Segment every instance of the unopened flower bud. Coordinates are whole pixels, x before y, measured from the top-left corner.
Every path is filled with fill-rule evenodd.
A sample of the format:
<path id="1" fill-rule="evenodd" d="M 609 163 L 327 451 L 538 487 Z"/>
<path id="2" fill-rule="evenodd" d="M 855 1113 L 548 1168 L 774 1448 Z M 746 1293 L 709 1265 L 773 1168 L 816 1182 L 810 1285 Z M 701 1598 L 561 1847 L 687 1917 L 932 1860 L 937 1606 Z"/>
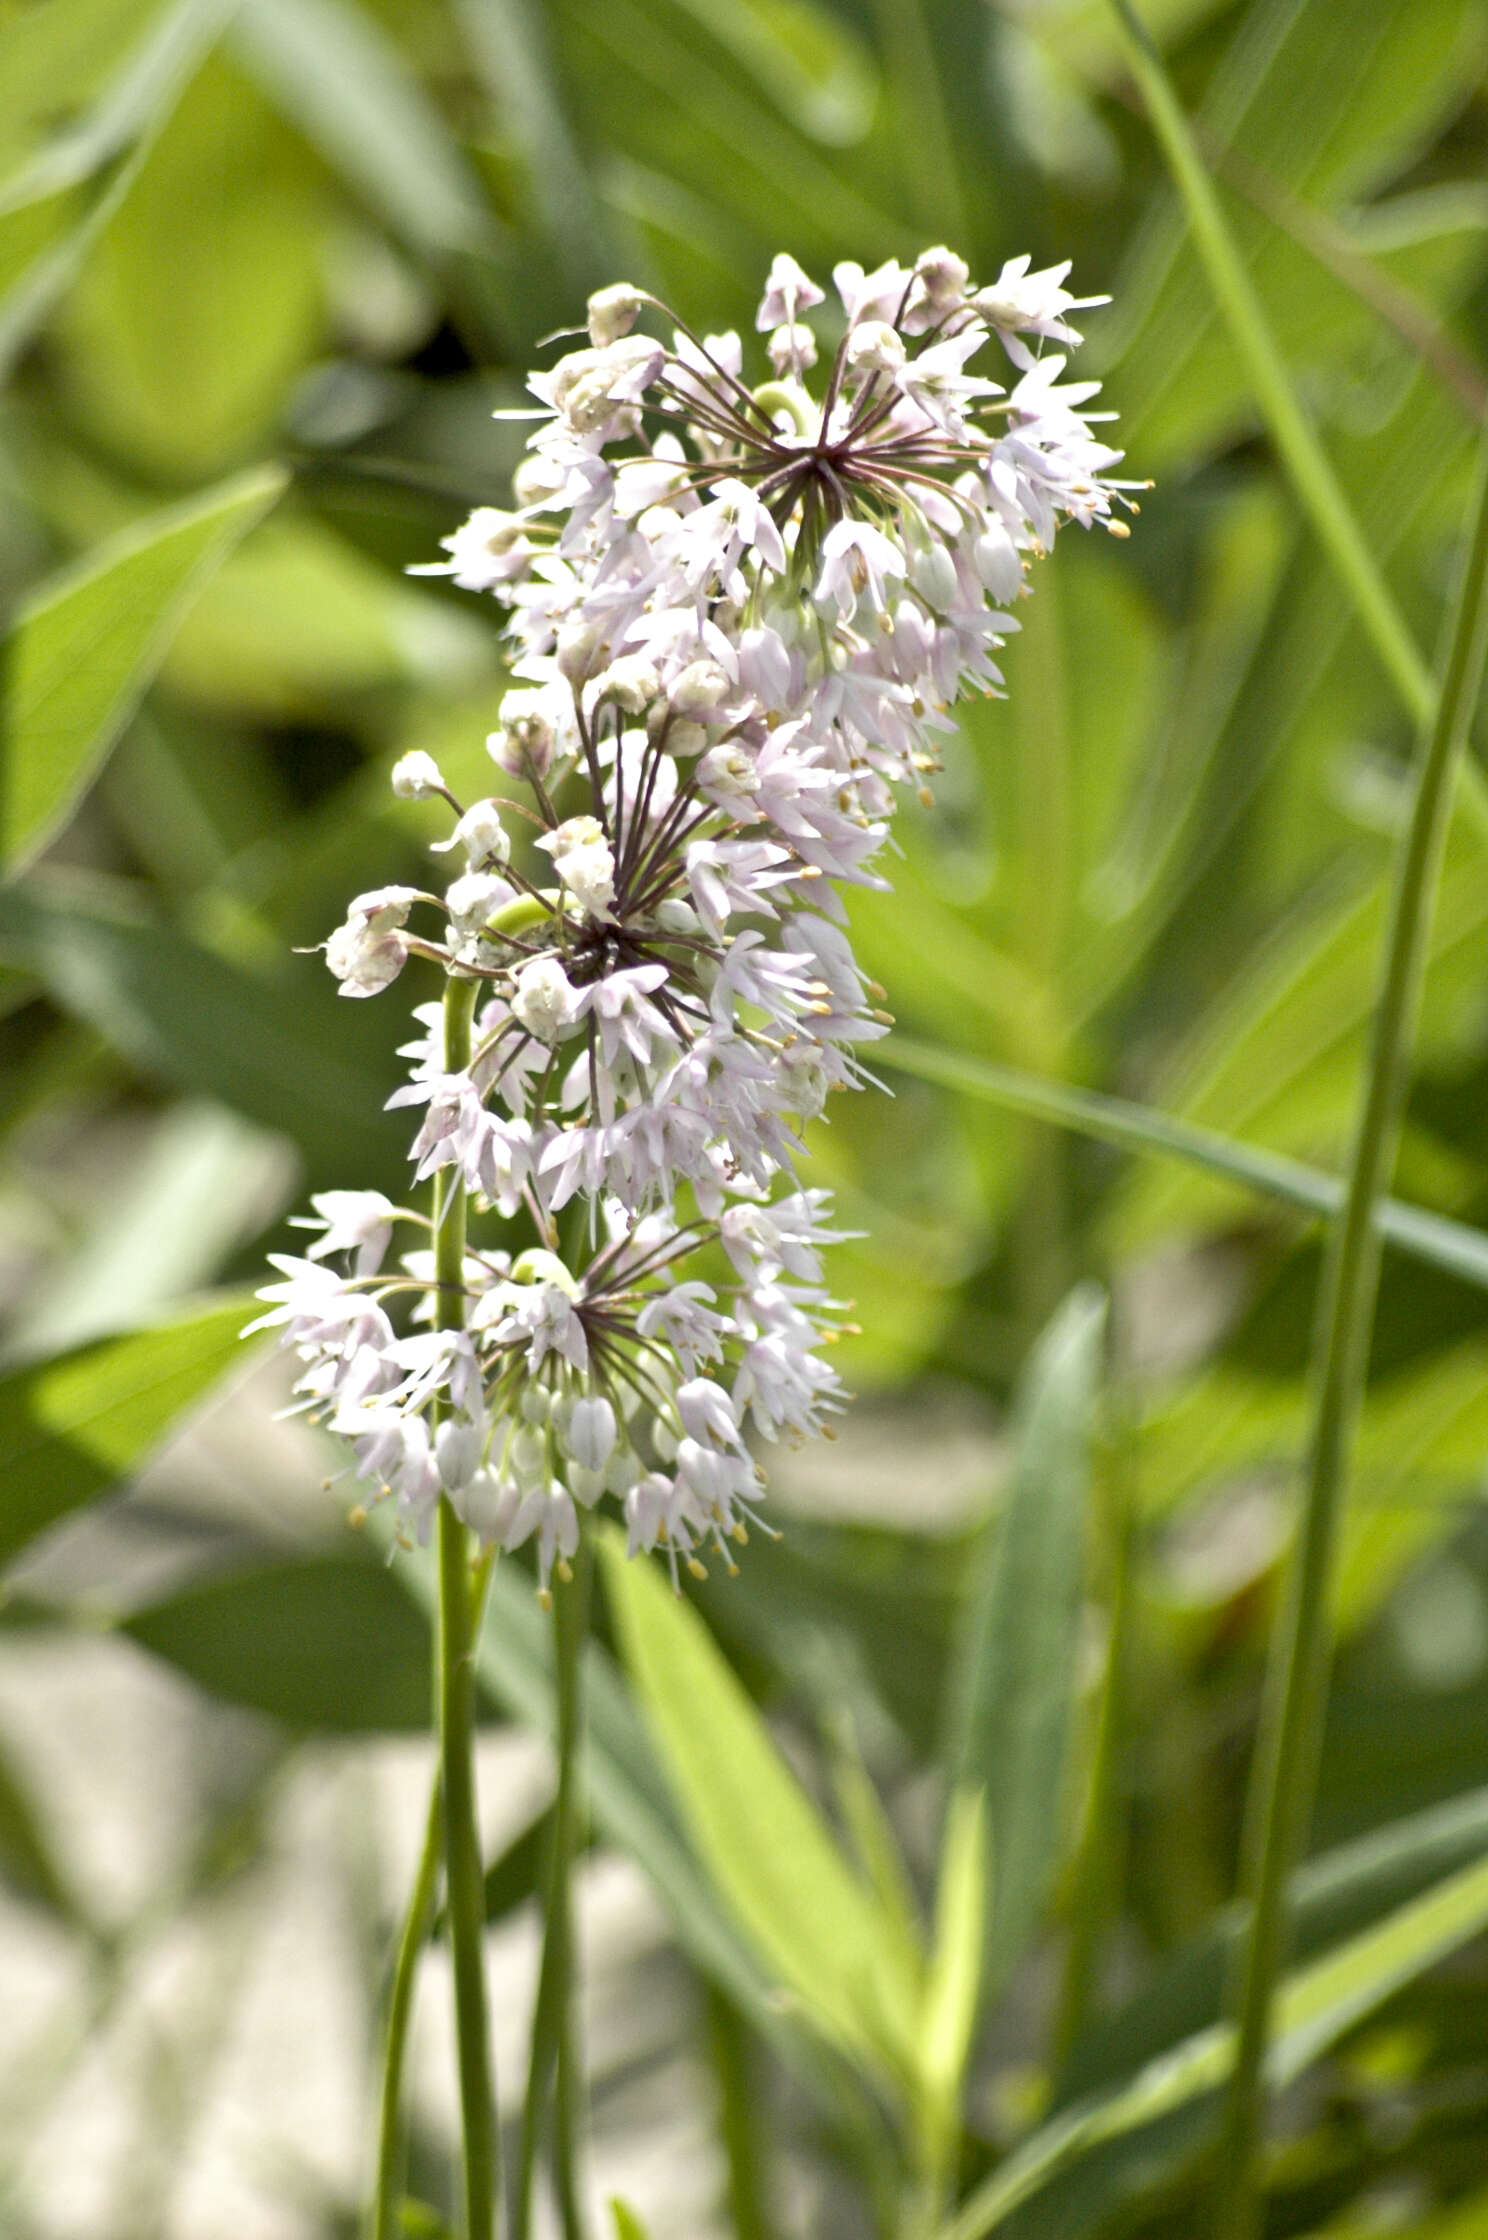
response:
<path id="1" fill-rule="evenodd" d="M 552 856 L 558 876 L 592 917 L 606 917 L 615 892 L 615 860 L 598 819 L 588 814 L 570 819 L 538 840 L 537 846 Z"/>
<path id="2" fill-rule="evenodd" d="M 459 934 L 468 935 L 478 932 L 496 912 L 514 899 L 516 891 L 508 881 L 494 873 L 471 871 L 453 883 L 446 892 L 445 900 L 453 929 Z"/>
<path id="3" fill-rule="evenodd" d="M 972 551 L 973 564 L 982 583 L 997 599 L 1005 601 L 1016 597 L 1022 583 L 1022 564 L 1016 548 L 1000 524 L 994 524 L 974 540 Z"/>
<path id="4" fill-rule="evenodd" d="M 931 307 L 938 312 L 949 310 L 963 298 L 969 276 L 969 269 L 966 262 L 945 246 L 939 246 L 925 252 L 917 261 L 916 274 Z"/>
<path id="5" fill-rule="evenodd" d="M 450 840 L 431 843 L 431 852 L 445 853 L 458 846 L 463 847 L 472 870 L 493 861 L 505 864 L 510 858 L 510 839 L 501 820 L 497 803 L 489 798 L 477 802 L 461 816 Z"/>
<path id="6" fill-rule="evenodd" d="M 483 1434 L 479 1425 L 457 1417 L 451 1417 L 440 1423 L 434 1432 L 434 1455 L 441 1483 L 447 1492 L 467 1484 L 480 1462 Z"/>
<path id="7" fill-rule="evenodd" d="M 958 584 L 955 562 L 944 546 L 934 543 L 911 554 L 909 578 L 914 587 L 936 612 L 943 614 L 949 611 L 956 599 Z"/>
<path id="8" fill-rule="evenodd" d="M 846 345 L 847 365 L 858 371 L 895 373 L 904 365 L 906 358 L 905 343 L 896 330 L 885 321 L 868 319 L 850 329 Z"/>
<path id="9" fill-rule="evenodd" d="M 601 665 L 606 642 L 602 625 L 595 623 L 566 624 L 557 634 L 555 660 L 560 673 L 572 684 L 581 684 Z"/>
<path id="10" fill-rule="evenodd" d="M 421 799 L 444 795 L 447 791 L 442 774 L 433 758 L 425 752 L 415 751 L 403 755 L 395 764 L 389 777 L 394 796 L 404 799 Z"/>
<path id="11" fill-rule="evenodd" d="M 620 656 L 592 680 L 596 697 L 611 700 L 628 713 L 639 714 L 657 697 L 660 687 L 656 666 L 643 654 L 633 653 Z"/>
<path id="12" fill-rule="evenodd" d="M 539 957 L 527 963 L 518 974 L 511 1004 L 512 1015 L 537 1039 L 546 1042 L 555 1041 L 574 1018 L 577 995 L 560 962 L 554 957 Z"/>
<path id="13" fill-rule="evenodd" d="M 503 698 L 500 710 L 501 728 L 487 736 L 487 750 L 499 767 L 516 777 L 545 777 L 552 765 L 556 740 L 551 701 L 543 687 L 510 691 Z"/>
<path id="14" fill-rule="evenodd" d="M 601 289 L 588 297 L 587 324 L 591 343 L 597 348 L 602 348 L 629 334 L 642 307 L 643 299 L 639 291 L 630 284 L 621 282 Z"/>
<path id="15" fill-rule="evenodd" d="M 462 1485 L 450 1489 L 450 1500 L 456 1512 L 485 1545 L 489 1546 L 504 1539 L 512 1524 L 521 1500 L 521 1489 L 511 1480 L 501 1478 L 487 1466 L 476 1469 Z"/>
<path id="16" fill-rule="evenodd" d="M 574 1402 L 564 1437 L 567 1452 L 574 1462 L 593 1472 L 603 1472 L 615 1446 L 617 1431 L 614 1412 L 610 1402 L 602 1396 L 589 1396 Z"/>
<path id="17" fill-rule="evenodd" d="M 544 455 L 528 453 L 520 462 L 513 475 L 513 492 L 522 507 L 532 507 L 553 496 L 564 486 L 564 470 Z"/>
<path id="18" fill-rule="evenodd" d="M 721 705 L 729 700 L 735 689 L 733 681 L 718 662 L 704 658 L 689 664 L 679 672 L 667 688 L 667 699 L 674 713 L 685 720 L 704 723 L 713 718 Z"/>

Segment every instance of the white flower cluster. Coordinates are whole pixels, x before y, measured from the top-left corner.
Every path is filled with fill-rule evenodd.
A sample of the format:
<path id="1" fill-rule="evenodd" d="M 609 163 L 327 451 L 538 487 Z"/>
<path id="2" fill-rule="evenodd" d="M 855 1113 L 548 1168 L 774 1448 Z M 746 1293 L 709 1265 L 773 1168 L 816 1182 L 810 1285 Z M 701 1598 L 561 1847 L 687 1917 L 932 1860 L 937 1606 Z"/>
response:
<path id="1" fill-rule="evenodd" d="M 285 1280 L 262 1289 L 270 1308 L 251 1328 L 279 1326 L 305 1365 L 296 1390 L 351 1446 L 358 1474 L 396 1496 L 406 1521 L 425 1538 L 441 1491 L 482 1538 L 512 1548 L 535 1539 L 542 1586 L 577 1545 L 578 1511 L 610 1493 L 624 1509 L 632 1551 L 660 1544 L 701 1576 L 698 1548 L 711 1540 L 733 1568 L 728 1541 L 742 1541 L 763 1481 L 745 1446 L 746 1425 L 767 1440 L 813 1432 L 838 1405 L 836 1376 L 819 1354 L 837 1319 L 822 1283 L 825 1193 L 796 1191 L 770 1204 L 733 1202 L 711 1228 L 731 1274 L 714 1284 L 683 1272 L 703 1229 L 658 1213 L 633 1222 L 612 1202 L 605 1240 L 576 1274 L 552 1249 L 466 1251 L 464 1327 L 400 1330 L 391 1310 L 401 1294 L 414 1299 L 414 1322 L 427 1321 L 434 1260 L 427 1248 L 405 1255 L 397 1272 L 382 1267 L 395 1223 L 429 1223 L 374 1192 L 329 1192 L 315 1199 L 317 1239 L 306 1257 L 274 1256 Z M 326 1265 L 328 1256 L 347 1253 L 355 1262 L 348 1276 Z"/>
<path id="2" fill-rule="evenodd" d="M 738 1529 L 756 1474 L 742 1444 L 745 1417 L 767 1437 L 816 1431 L 837 1387 L 818 1350 L 833 1331 L 819 1263 L 823 1205 L 790 1178 L 801 1130 L 833 1090 L 864 1079 L 857 1049 L 890 1023 L 853 961 L 839 889 L 874 883 L 898 784 L 924 785 L 959 692 L 1000 688 L 995 658 L 1028 565 L 1068 519 L 1122 533 L 1110 451 L 1083 412 L 1095 385 L 1061 383 L 1066 360 L 1029 340 L 1075 343 L 1065 266 L 1034 274 L 1020 258 L 984 287 L 943 247 L 906 266 L 836 267 L 843 328 L 817 396 L 807 390 L 823 293 L 787 255 L 776 258 L 757 317 L 773 376 L 750 388 L 738 335 L 697 338 L 642 290 L 617 285 L 590 299 L 589 343 L 529 382 L 539 405 L 512 512 L 478 508 L 433 569 L 508 606 L 515 676 L 488 751 L 527 795 L 460 804 L 427 754 L 407 755 L 393 773 L 397 793 L 448 800 L 463 868 L 442 896 L 397 886 L 360 895 L 325 951 L 345 996 L 378 993 L 416 953 L 479 990 L 469 1064 L 449 1069 L 436 1006 L 423 1007 L 411 1081 L 392 1101 L 424 1108 L 412 1151 L 420 1178 L 451 1169 L 477 1204 L 532 1221 L 534 1251 L 469 1255 L 462 1330 L 398 1335 L 382 1302 L 401 1285 L 429 1286 L 427 1251 L 390 1280 L 379 1273 L 393 1209 L 365 1195 L 317 1200 L 326 1234 L 266 1295 L 307 1365 L 300 1390 L 351 1438 L 359 1466 L 423 1523 L 441 1486 L 480 1530 L 510 1546 L 536 1534 L 543 1573 L 572 1546 L 578 1502 L 610 1490 L 626 1505 L 633 1546 L 663 1543 L 675 1558 Z M 558 1259 L 556 1215 L 575 1197 L 588 1205 L 589 1258 Z M 676 1267 L 704 1247 L 727 1254 L 736 1279 L 726 1298 Z M 1011 388 L 967 368 L 995 334 L 1015 370 Z M 673 328 L 670 345 L 633 331 L 647 309 Z M 359 1265 L 340 1279 L 323 1262 L 346 1248 Z M 432 936 L 409 927 L 419 906 L 439 914 Z"/>

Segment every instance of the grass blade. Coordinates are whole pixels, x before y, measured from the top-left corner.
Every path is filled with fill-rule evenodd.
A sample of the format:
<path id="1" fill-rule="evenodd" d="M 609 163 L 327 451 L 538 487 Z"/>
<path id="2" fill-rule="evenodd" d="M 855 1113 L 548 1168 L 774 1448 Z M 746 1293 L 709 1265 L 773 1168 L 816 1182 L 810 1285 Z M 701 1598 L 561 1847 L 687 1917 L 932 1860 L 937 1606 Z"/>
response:
<path id="1" fill-rule="evenodd" d="M 1288 1574 L 1286 1599 L 1273 1640 L 1262 1726 L 1247 1804 L 1243 1883 L 1253 1909 L 1236 1990 L 1239 2048 L 1227 2106 L 1215 2196 L 1216 2232 L 1230 2240 L 1251 2240 L 1261 2227 L 1260 2153 L 1273 1988 L 1286 1945 L 1288 1881 L 1310 1816 L 1331 1647 L 1329 1607 L 1336 1540 L 1357 1438 L 1379 1282 L 1379 1240 L 1373 1216 L 1395 1163 L 1427 952 L 1430 916 L 1441 869 L 1454 772 L 1475 710 L 1488 644 L 1488 447 L 1485 443 L 1471 533 L 1435 715 L 1421 741 L 1410 824 L 1398 859 L 1369 1065 L 1359 1112 L 1345 1201 L 1330 1239 L 1318 1325 L 1315 1405 L 1306 1491 Z"/>
<path id="2" fill-rule="evenodd" d="M 1058 1853 L 1085 1571 L 1091 1440 L 1102 1365 L 1106 1299 L 1094 1286 L 1080 1286 L 1064 1303 L 1037 1346 L 1019 1393 L 1017 1452 L 1012 1493 L 968 1615 L 948 1756 L 958 1795 L 986 1790 L 995 1871 L 981 1975 L 984 1995 L 996 1987 L 1028 1942 L 1049 1889 Z"/>
<path id="3" fill-rule="evenodd" d="M 1279 2028 L 1268 2057 L 1268 2075 L 1277 2088 L 1295 2080 L 1342 2036 L 1404 1987 L 1488 1926 L 1488 1861 L 1479 1860 L 1393 1912 L 1380 1924 L 1288 1978 L 1279 2003 Z M 1047 2123 L 1023 2143 L 943 2228 L 937 2240 L 983 2240 L 1060 2175 L 1103 2144 L 1119 2141 L 1214 2094 L 1233 2068 L 1235 2039 L 1231 2026 L 1214 2024 L 1169 2047 L 1118 2089 L 1090 2096 Z M 1185 2129 L 1172 2155 L 1147 2157 L 1143 2172 L 1143 2188 L 1160 2186 L 1193 2151 L 1196 2135 Z"/>
<path id="4" fill-rule="evenodd" d="M 1129 0 L 1112 0 L 1121 28 L 1124 53 L 1145 100 L 1153 130 L 1187 211 L 1195 246 L 1235 346 L 1247 369 L 1258 407 L 1301 506 L 1353 603 L 1359 620 L 1407 710 L 1419 724 L 1430 718 L 1436 691 L 1428 669 L 1363 536 L 1331 464 L 1299 404 L 1250 277 L 1157 48 Z"/>
<path id="5" fill-rule="evenodd" d="M 877 1049 L 874 1062 L 1136 1153 L 1188 1162 L 1247 1189 L 1315 1215 L 1332 1216 L 1343 1203 L 1345 1181 L 1299 1161 L 1176 1119 L 1135 1102 L 1050 1081 L 961 1052 L 941 1049 L 894 1035 Z M 1488 1233 L 1394 1198 L 1383 1198 L 1375 1206 L 1374 1220 L 1381 1236 L 1401 1250 L 1488 1289 Z"/>

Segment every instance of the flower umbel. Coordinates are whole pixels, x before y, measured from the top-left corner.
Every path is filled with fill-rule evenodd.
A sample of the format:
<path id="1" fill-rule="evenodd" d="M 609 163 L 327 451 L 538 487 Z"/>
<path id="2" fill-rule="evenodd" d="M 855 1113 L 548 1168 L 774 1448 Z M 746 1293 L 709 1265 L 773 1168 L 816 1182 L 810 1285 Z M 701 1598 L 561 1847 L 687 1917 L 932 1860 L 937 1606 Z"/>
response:
<path id="1" fill-rule="evenodd" d="M 841 327 L 834 349 L 818 347 L 824 292 L 786 255 L 776 258 L 757 317 L 771 373 L 751 388 L 737 334 L 699 338 L 645 291 L 620 284 L 590 300 L 587 344 L 531 378 L 536 420 L 510 514 L 480 507 L 431 569 L 506 605 L 515 684 L 487 747 L 506 787 L 464 806 L 427 754 L 405 755 L 393 773 L 399 795 L 450 804 L 457 875 L 442 893 L 394 886 L 359 896 L 325 948 L 343 995 L 371 996 L 419 956 L 477 995 L 470 1054 L 449 1070 L 437 1004 L 419 1007 L 410 1081 L 390 1101 L 419 1108 L 414 1174 L 441 1177 L 504 1226 L 466 1249 L 457 1313 L 439 1310 L 428 1237 L 384 1267 L 393 1229 L 429 1221 L 374 1194 L 334 1192 L 316 1201 L 318 1240 L 262 1295 L 302 1363 L 298 1394 L 351 1443 L 356 1469 L 423 1535 L 442 1493 L 487 1543 L 535 1543 L 542 1584 L 575 1550 L 580 1512 L 608 1496 L 624 1513 L 631 1548 L 661 1546 L 676 1571 L 742 1541 L 763 1489 L 748 1441 L 812 1435 L 842 1403 L 826 1350 L 842 1325 L 821 1269 L 830 1209 L 793 1174 L 803 1129 L 833 1092 L 866 1080 L 861 1051 L 890 1021 L 853 959 L 841 891 L 885 882 L 879 866 L 899 786 L 925 787 L 960 692 L 1002 690 L 996 658 L 1030 565 L 1068 520 L 1125 534 L 1115 453 L 1092 432 L 1093 384 L 1063 382 L 1066 358 L 1042 344 L 1076 344 L 1066 266 L 1035 273 L 1019 258 L 982 287 L 948 248 L 906 265 L 836 268 Z M 1012 370 L 1007 387 L 973 364 L 995 336 Z M 666 322 L 670 343 L 637 331 L 646 313 Z"/>

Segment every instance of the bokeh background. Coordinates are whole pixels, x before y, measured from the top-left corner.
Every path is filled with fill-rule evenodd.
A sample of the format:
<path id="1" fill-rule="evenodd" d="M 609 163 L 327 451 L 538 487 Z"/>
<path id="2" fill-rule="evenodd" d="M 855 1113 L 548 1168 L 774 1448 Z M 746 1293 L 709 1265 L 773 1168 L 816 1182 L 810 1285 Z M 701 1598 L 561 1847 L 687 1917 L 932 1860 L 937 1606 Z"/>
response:
<path id="1" fill-rule="evenodd" d="M 309 1189 L 400 1185 L 403 1129 L 379 1110 L 396 1077 L 397 1003 L 343 1004 L 313 953 L 354 890 L 414 877 L 438 822 L 386 788 L 392 759 L 425 747 L 472 793 L 504 679 L 491 604 L 407 574 L 477 502 L 507 503 L 524 369 L 599 283 L 648 283 L 700 327 L 748 329 L 769 257 L 788 247 L 813 275 L 949 241 L 984 279 L 1024 249 L 1114 300 L 1084 324 L 1133 472 L 1155 481 L 1128 543 L 1070 530 L 1022 610 L 1005 699 L 968 707 L 932 808 L 906 807 L 894 891 L 854 908 L 856 939 L 908 1038 L 1131 1098 L 1336 1169 L 1354 1096 L 1411 725 L 1279 473 L 1125 71 L 1108 0 L 0 0 L 0 599 L 15 617 L 0 944 L 0 1411 L 9 1589 L 0 1616 L 0 2228 L 26 2240 L 323 2240 L 353 2231 L 370 2132 L 376 2000 L 427 1782 L 422 1616 L 355 1540 L 271 1360 L 236 1358 L 242 1295 Z M 811 1174 L 840 1193 L 857 1408 L 835 1448 L 791 1458 L 776 1489 L 788 1529 L 700 1604 L 807 1775 L 868 1767 L 919 1876 L 928 1871 L 946 1665 L 1007 1489 L 1008 1399 L 1038 1333 L 1078 1279 L 1109 1284 L 1121 1437 L 1098 1471 L 1084 1611 L 1070 1645 L 1071 1753 L 1061 1875 L 978 2060 L 973 2124 L 989 2154 L 1041 2103 L 1056 2052 L 1208 1925 L 1232 1889 L 1238 1803 L 1303 1403 L 1317 1232 L 1219 1179 L 1133 1157 L 889 1068 L 893 1093 L 835 1101 Z M 1488 10 L 1480 0 L 1149 0 L 1148 10 L 1301 395 L 1419 644 L 1438 639 L 1488 386 Z M 1321 1848 L 1488 1783 L 1488 1330 L 1481 1288 L 1390 1253 L 1339 1594 L 1343 1644 L 1313 1841 Z M 725 2231 L 718 2077 L 744 2061 L 766 2121 L 772 2232 L 866 2233 L 864 2201 L 767 2053 L 680 1950 L 644 1860 L 607 1837 L 582 1873 L 597 2182 L 629 2193 L 657 2240 Z M 1278 2232 L 1419 2231 L 1488 2184 L 1486 1965 L 1469 1954 L 1347 2044 L 1302 2117 Z M 1453 823 L 1399 1192 L 1466 1221 L 1488 1217 L 1488 819 L 1467 787 Z M 499 2065 L 511 2097 L 533 1981 L 543 1745 L 493 1713 L 485 1754 Z M 452 2140 L 438 1959 L 420 2015 L 414 2176 L 438 2200 Z M 39 807 L 17 775 L 41 737 L 65 774 Z M 1122 1689 L 1106 1693 L 1115 1578 L 1126 1580 Z M 1112 1701 L 1096 1812 L 1088 1771 Z"/>

